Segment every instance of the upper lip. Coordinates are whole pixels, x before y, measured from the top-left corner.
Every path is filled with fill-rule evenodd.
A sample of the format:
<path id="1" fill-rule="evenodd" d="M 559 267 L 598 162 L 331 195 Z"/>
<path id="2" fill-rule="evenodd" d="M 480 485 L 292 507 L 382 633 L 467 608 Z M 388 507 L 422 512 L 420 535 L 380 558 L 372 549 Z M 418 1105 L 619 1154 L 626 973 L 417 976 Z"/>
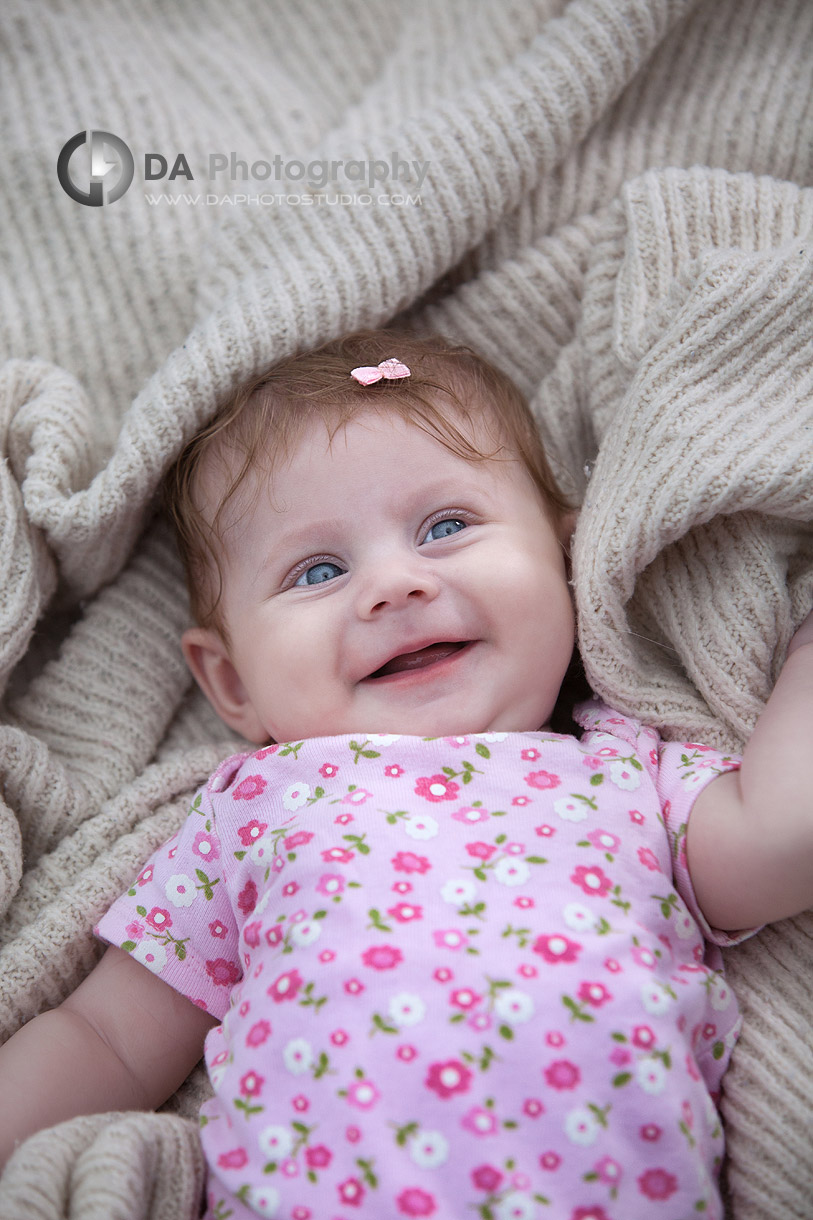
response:
<path id="1" fill-rule="evenodd" d="M 411 642 L 405 642 L 381 655 L 379 659 L 375 661 L 371 668 L 363 675 L 361 681 L 369 678 L 395 658 L 403 655 L 416 652 L 435 644 L 463 644 L 471 642 L 469 636 L 460 637 L 449 635 L 432 635 L 423 637 Z"/>

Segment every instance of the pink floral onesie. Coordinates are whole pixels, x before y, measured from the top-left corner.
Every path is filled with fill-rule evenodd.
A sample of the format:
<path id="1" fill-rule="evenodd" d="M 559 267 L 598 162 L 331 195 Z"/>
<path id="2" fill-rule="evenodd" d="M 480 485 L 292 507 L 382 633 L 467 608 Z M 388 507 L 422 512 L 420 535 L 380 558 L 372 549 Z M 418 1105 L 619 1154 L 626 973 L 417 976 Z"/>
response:
<path id="1" fill-rule="evenodd" d="M 738 1031 L 737 1006 L 720 972 L 719 945 L 738 939 L 711 932 L 698 912 L 686 870 L 684 836 L 692 802 L 702 786 L 739 762 L 704 746 L 661 742 L 656 732 L 595 702 L 580 707 L 583 740 L 542 731 L 428 739 L 356 734 L 272 746 L 225 760 L 198 795 L 180 832 L 157 853 L 96 929 L 221 1021 L 207 1036 L 205 1058 L 216 1096 L 203 1106 L 201 1135 L 209 1167 L 207 1218 L 351 1220 L 433 1216 L 438 1220 L 681 1220 L 722 1215 L 715 1178 L 724 1152 L 721 1125 L 713 1104 Z"/>

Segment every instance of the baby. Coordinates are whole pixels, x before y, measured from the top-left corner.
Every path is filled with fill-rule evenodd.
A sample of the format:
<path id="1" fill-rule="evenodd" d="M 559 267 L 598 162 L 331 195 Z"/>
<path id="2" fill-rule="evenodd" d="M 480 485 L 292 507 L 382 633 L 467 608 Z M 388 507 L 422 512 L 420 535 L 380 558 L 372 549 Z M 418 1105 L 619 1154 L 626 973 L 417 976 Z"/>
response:
<path id="1" fill-rule="evenodd" d="M 169 482 L 196 623 L 182 638 L 188 665 L 222 719 L 259 748 L 227 759 L 196 796 L 182 830 L 153 857 L 96 928 L 111 947 L 74 996 L 22 1029 L 0 1052 L 0 1164 L 22 1136 L 74 1114 L 160 1105 L 204 1053 L 215 1096 L 201 1110 L 210 1220 L 436 1217 L 440 1220 L 643 1220 L 723 1214 L 716 1181 L 724 1146 L 715 1103 L 740 1023 L 717 946 L 737 943 L 751 928 L 813 905 L 813 799 L 804 747 L 813 737 L 813 615 L 798 630 L 775 690 L 741 761 L 699 744 L 664 743 L 654 730 L 593 700 L 575 709 L 582 737 L 550 729 L 575 644 L 567 549 L 575 518 L 552 478 L 532 417 L 513 384 L 470 351 L 386 331 L 359 335 L 284 362 L 240 393 L 182 453 Z"/>

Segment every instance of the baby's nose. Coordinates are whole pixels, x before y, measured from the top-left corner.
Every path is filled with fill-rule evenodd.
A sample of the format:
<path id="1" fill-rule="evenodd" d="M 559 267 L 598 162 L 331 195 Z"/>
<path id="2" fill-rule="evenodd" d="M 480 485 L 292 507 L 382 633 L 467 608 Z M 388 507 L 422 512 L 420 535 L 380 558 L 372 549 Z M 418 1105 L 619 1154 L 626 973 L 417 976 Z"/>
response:
<path id="1" fill-rule="evenodd" d="M 388 609 L 401 609 L 412 603 L 434 600 L 440 589 L 439 581 L 426 560 L 399 560 L 391 559 L 377 566 L 367 579 L 359 597 L 358 610 L 361 617 L 368 618 L 384 613 Z"/>

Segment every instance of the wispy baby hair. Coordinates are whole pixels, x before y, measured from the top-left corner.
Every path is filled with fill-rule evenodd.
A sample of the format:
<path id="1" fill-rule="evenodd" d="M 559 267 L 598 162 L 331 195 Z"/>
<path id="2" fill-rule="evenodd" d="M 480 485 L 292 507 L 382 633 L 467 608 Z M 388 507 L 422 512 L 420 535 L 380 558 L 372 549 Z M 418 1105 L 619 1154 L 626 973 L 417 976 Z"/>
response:
<path id="1" fill-rule="evenodd" d="M 270 474 L 276 463 L 292 453 L 306 426 L 316 417 L 323 421 L 330 439 L 360 412 L 372 410 L 394 414 L 421 429 L 457 455 L 474 462 L 504 458 L 520 458 L 554 518 L 571 507 L 556 484 L 529 406 L 510 378 L 468 348 L 437 337 L 421 337 L 408 331 L 381 330 L 356 333 L 283 360 L 247 383 L 219 408 L 213 419 L 189 441 L 164 479 L 164 504 L 174 522 L 186 574 L 192 615 L 198 624 L 218 630 L 228 645 L 228 631 L 221 612 L 224 511 L 248 476 L 258 468 Z M 394 356 L 409 367 L 410 377 L 362 385 L 349 375 L 357 365 L 373 366 Z M 204 469 L 218 473 L 222 489 L 215 507 L 202 505 L 201 476 Z M 480 449 L 474 438 L 485 434 L 494 444 Z"/>

